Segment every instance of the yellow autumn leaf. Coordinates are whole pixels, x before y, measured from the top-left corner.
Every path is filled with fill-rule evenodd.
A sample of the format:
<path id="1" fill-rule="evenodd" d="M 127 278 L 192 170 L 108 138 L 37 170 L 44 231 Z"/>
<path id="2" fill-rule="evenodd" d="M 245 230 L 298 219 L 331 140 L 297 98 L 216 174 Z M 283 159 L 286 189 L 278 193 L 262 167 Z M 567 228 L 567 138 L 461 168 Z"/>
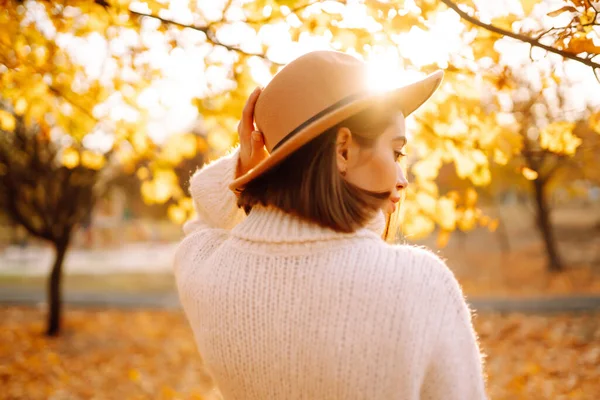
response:
<path id="1" fill-rule="evenodd" d="M 447 193 L 446 193 L 445 197 L 451 199 L 453 202 L 458 203 L 461 197 L 457 190 L 453 190 Z"/>
<path id="2" fill-rule="evenodd" d="M 131 143 L 136 153 L 143 154 L 149 151 L 151 146 L 151 140 L 144 131 L 136 131 L 132 135 L 131 139 Z"/>
<path id="3" fill-rule="evenodd" d="M 175 165 L 179 164 L 184 158 L 191 158 L 196 155 L 197 145 L 196 137 L 191 134 L 176 134 L 170 136 L 164 146 L 163 146 L 161 158 Z"/>
<path id="4" fill-rule="evenodd" d="M 193 211 L 193 201 L 192 199 L 188 197 L 185 197 L 179 200 L 179 206 L 187 212 L 189 212 Z"/>
<path id="5" fill-rule="evenodd" d="M 471 181 L 474 184 L 478 186 L 485 186 L 491 183 L 491 173 L 488 167 L 487 166 L 483 166 L 476 169 L 469 177 Z"/>
<path id="6" fill-rule="evenodd" d="M 30 124 L 38 123 L 51 109 L 49 105 L 40 100 L 36 99 L 35 101 L 30 101 L 29 106 L 26 110 L 24 114 L 26 118 L 27 123 Z M 61 125 L 67 125 L 68 116 L 61 114 L 58 119 Z"/>
<path id="7" fill-rule="evenodd" d="M 14 131 L 14 130 L 16 126 L 16 121 L 14 116 L 9 112 L 4 110 L 0 110 L 0 127 L 2 130 L 9 131 Z"/>
<path id="8" fill-rule="evenodd" d="M 141 378 L 141 373 L 136 369 L 130 369 L 128 372 L 128 376 L 131 381 L 135 382 L 139 382 Z"/>
<path id="9" fill-rule="evenodd" d="M 456 212 L 456 204 L 454 200 L 446 197 L 443 197 L 438 200 L 436 210 L 436 215 L 438 224 L 445 230 L 451 231 L 455 230 L 457 217 Z"/>
<path id="10" fill-rule="evenodd" d="M 600 134 L 600 112 L 599 112 L 597 113 L 596 113 L 590 117 L 589 122 L 590 128 L 596 132 L 596 133 Z"/>
<path id="11" fill-rule="evenodd" d="M 439 193 L 439 190 L 435 182 L 430 180 L 417 179 L 416 183 L 418 190 L 418 191 L 422 191 L 427 193 L 431 196 L 437 197 Z M 409 185 L 409 187 L 413 188 L 413 185 Z"/>
<path id="12" fill-rule="evenodd" d="M 498 148 L 493 149 L 493 161 L 500 165 L 506 165 L 508 162 L 508 156 Z"/>
<path id="13" fill-rule="evenodd" d="M 575 123 L 561 121 L 550 124 L 540 131 L 540 144 L 542 148 L 557 153 L 562 154 L 573 155 L 581 143 L 582 142 L 580 138 L 574 135 L 573 131 L 575 127 Z"/>
<path id="14" fill-rule="evenodd" d="M 182 208 L 176 205 L 173 204 L 168 207 L 167 214 L 169 219 L 175 223 L 180 225 L 184 223 L 186 219 L 187 215 L 186 211 Z"/>
<path id="15" fill-rule="evenodd" d="M 469 208 L 462 211 L 460 217 L 457 222 L 458 228 L 465 232 L 470 230 L 474 228 L 477 221 L 477 215 L 474 209 Z"/>
<path id="16" fill-rule="evenodd" d="M 191 158 L 196 155 L 197 145 L 197 141 L 195 135 L 191 134 L 183 134 L 181 138 L 181 143 L 180 141 L 181 148 L 181 152 L 184 158 Z"/>
<path id="17" fill-rule="evenodd" d="M 406 219 L 401 227 L 405 235 L 412 240 L 417 240 L 425 237 L 432 233 L 435 229 L 435 224 L 432 219 L 427 217 L 420 214 L 408 214 L 407 212 Z"/>
<path id="18" fill-rule="evenodd" d="M 423 192 L 418 192 L 416 195 L 415 201 L 424 212 L 429 215 L 435 215 L 436 209 L 436 199 L 427 193 Z"/>
<path id="19" fill-rule="evenodd" d="M 541 369 L 540 365 L 536 363 L 531 362 L 527 364 L 525 368 L 525 372 L 530 375 L 534 375 L 538 374 L 541 370 Z"/>
<path id="20" fill-rule="evenodd" d="M 446 230 L 441 230 L 438 234 L 436 242 L 436 244 L 438 248 L 442 248 L 446 247 L 451 235 L 451 232 Z"/>
<path id="21" fill-rule="evenodd" d="M 25 98 L 21 97 L 16 101 L 15 106 L 15 114 L 19 115 L 19 116 L 23 115 L 27 107 L 27 102 Z"/>
<path id="22" fill-rule="evenodd" d="M 495 18 L 491 20 L 492 25 L 508 31 L 512 31 L 512 24 L 517 20 L 517 16 L 513 14 L 509 14 L 504 16 Z"/>
<path id="23" fill-rule="evenodd" d="M 202 137 L 197 136 L 196 138 L 197 142 L 197 147 L 196 151 L 201 154 L 206 152 L 208 149 L 208 145 L 206 140 Z"/>
<path id="24" fill-rule="evenodd" d="M 485 215 L 479 219 L 479 225 L 483 227 L 484 227 L 488 226 L 491 220 L 491 219 L 489 216 Z"/>
<path id="25" fill-rule="evenodd" d="M 87 168 L 95 170 L 100 170 L 105 164 L 105 158 L 102 154 L 88 150 L 84 150 L 81 154 L 81 165 Z"/>
<path id="26" fill-rule="evenodd" d="M 140 167 L 136 172 L 136 176 L 137 176 L 139 180 L 143 181 L 148 179 L 150 175 L 150 173 L 147 167 Z"/>
<path id="27" fill-rule="evenodd" d="M 210 132 L 207 138 L 207 141 L 211 149 L 212 149 L 219 153 L 223 153 L 232 147 L 234 143 L 232 135 L 228 135 L 223 132 L 214 131 L 216 132 Z"/>
<path id="28" fill-rule="evenodd" d="M 167 3 L 163 1 L 151 0 L 144 0 L 144 2 L 149 8 L 153 15 L 158 15 L 160 11 L 166 8 L 168 8 Z"/>
<path id="29" fill-rule="evenodd" d="M 523 11 L 525 15 L 529 15 L 532 11 L 536 4 L 540 3 L 540 0 L 521 0 L 520 2 L 523 9 Z"/>
<path id="30" fill-rule="evenodd" d="M 164 196 L 166 201 L 170 195 L 168 190 L 162 193 L 157 193 L 156 185 L 154 181 L 144 181 L 141 185 L 140 191 L 142 195 L 142 198 L 146 204 L 150 204 L 160 203 L 155 200 L 159 197 Z"/>
<path id="31" fill-rule="evenodd" d="M 62 153 L 62 157 L 61 161 L 64 166 L 70 169 L 76 168 L 79 165 L 80 161 L 80 155 L 78 151 L 76 149 L 72 148 L 65 148 Z"/>
<path id="32" fill-rule="evenodd" d="M 600 54 L 600 46 L 596 45 L 596 41 L 590 38 L 583 36 L 575 36 L 569 41 L 568 45 L 568 49 L 570 52 L 578 54 L 579 53 Z"/>
<path id="33" fill-rule="evenodd" d="M 538 177 L 538 173 L 535 171 L 527 167 L 523 167 L 521 171 L 522 175 L 528 180 L 536 180 Z"/>
<path id="34" fill-rule="evenodd" d="M 477 164 L 471 154 L 457 149 L 458 148 L 453 148 L 451 153 L 454 162 L 457 174 L 461 178 L 466 178 L 476 170 Z"/>
<path id="35" fill-rule="evenodd" d="M 597 13 L 594 8 L 591 7 L 586 9 L 586 12 L 582 13 L 579 17 L 580 21 L 582 25 L 587 25 L 592 24 L 594 23 L 597 16 Z M 577 11 L 575 8 L 575 12 Z"/>
<path id="36" fill-rule="evenodd" d="M 494 63 L 498 63 L 500 59 L 500 55 L 494 47 L 495 38 L 491 38 L 487 32 L 482 36 L 484 37 L 479 37 L 474 40 L 471 45 L 471 48 L 475 57 L 480 58 L 489 57 Z"/>
<path id="37" fill-rule="evenodd" d="M 177 176 L 173 170 L 163 169 L 158 169 L 154 171 L 153 178 L 142 183 L 141 190 L 142 196 L 145 202 L 149 204 L 163 204 L 173 197 L 181 192 L 181 189 L 178 184 Z"/>
<path id="38" fill-rule="evenodd" d="M 466 192 L 465 199 L 465 203 L 466 207 L 472 207 L 477 203 L 478 195 L 476 190 L 472 188 L 468 188 Z"/>
<path id="39" fill-rule="evenodd" d="M 491 232 L 495 232 L 497 229 L 499 225 L 499 221 L 496 217 L 495 219 L 491 219 L 489 223 L 488 224 L 488 230 Z"/>

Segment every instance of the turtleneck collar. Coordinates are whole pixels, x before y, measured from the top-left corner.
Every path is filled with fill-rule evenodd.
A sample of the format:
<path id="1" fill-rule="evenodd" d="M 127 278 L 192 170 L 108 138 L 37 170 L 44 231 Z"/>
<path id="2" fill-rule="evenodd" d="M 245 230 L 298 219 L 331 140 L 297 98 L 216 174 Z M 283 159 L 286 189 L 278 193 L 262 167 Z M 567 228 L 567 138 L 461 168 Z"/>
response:
<path id="1" fill-rule="evenodd" d="M 283 211 L 274 207 L 254 206 L 252 210 L 245 220 L 232 229 L 231 234 L 240 238 L 253 241 L 263 241 L 279 243 L 308 242 L 335 240 L 358 237 L 366 237 L 376 239 L 380 237 L 377 231 L 380 230 L 380 216 L 366 227 L 360 229 L 352 233 L 342 233 Z"/>

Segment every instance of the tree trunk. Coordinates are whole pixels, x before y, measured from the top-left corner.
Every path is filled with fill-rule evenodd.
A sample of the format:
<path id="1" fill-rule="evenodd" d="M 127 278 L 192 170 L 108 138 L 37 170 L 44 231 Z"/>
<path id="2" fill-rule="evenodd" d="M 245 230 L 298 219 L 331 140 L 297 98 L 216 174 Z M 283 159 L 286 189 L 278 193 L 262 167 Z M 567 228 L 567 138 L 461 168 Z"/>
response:
<path id="1" fill-rule="evenodd" d="M 509 236 L 503 219 L 500 219 L 496 232 L 496 237 L 498 238 L 499 244 L 500 249 L 503 256 L 507 256 L 511 251 L 510 242 Z"/>
<path id="2" fill-rule="evenodd" d="M 493 203 L 496 213 L 498 217 L 498 225 L 495 233 L 498 240 L 502 256 L 506 256 L 511 252 L 510 240 L 508 232 L 506 227 L 505 220 L 503 217 L 500 206 L 499 206 L 496 198 L 494 198 Z"/>
<path id="3" fill-rule="evenodd" d="M 550 219 L 550 211 L 544 189 L 544 182 L 539 179 L 533 181 L 535 196 L 537 226 L 542 235 L 546 249 L 546 253 L 548 260 L 548 270 L 553 272 L 562 271 L 563 269 L 563 265 L 559 256 L 556 242 Z"/>
<path id="4" fill-rule="evenodd" d="M 62 304 L 62 294 L 61 290 L 62 278 L 62 268 L 65 256 L 69 243 L 69 238 L 53 243 L 55 250 L 55 259 L 48 282 L 48 315 L 47 336 L 57 336 L 60 332 Z"/>

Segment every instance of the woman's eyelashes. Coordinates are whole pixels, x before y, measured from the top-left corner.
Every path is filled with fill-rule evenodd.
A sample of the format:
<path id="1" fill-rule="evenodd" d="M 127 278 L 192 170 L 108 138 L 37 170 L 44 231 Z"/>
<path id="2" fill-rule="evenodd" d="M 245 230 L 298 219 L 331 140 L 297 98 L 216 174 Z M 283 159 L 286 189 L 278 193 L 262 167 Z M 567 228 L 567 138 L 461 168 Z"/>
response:
<path id="1" fill-rule="evenodd" d="M 404 152 L 395 150 L 394 153 L 394 157 L 396 161 L 400 161 L 401 158 L 406 156 L 406 154 Z"/>

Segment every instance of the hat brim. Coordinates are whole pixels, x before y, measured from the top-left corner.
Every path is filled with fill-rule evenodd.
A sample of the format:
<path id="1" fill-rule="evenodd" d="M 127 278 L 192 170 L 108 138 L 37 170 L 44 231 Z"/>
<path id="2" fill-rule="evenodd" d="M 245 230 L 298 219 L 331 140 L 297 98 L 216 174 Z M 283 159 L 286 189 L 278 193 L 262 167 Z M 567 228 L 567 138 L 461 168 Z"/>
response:
<path id="1" fill-rule="evenodd" d="M 326 113 L 311 121 L 271 152 L 269 156 L 245 174 L 234 180 L 229 186 L 231 190 L 239 192 L 250 182 L 277 165 L 292 153 L 332 127 L 357 113 L 374 105 L 383 103 L 392 105 L 405 116 L 410 115 L 431 97 L 441 83 L 444 71 L 439 70 L 424 78 L 408 85 L 385 92 L 369 92 Z"/>

